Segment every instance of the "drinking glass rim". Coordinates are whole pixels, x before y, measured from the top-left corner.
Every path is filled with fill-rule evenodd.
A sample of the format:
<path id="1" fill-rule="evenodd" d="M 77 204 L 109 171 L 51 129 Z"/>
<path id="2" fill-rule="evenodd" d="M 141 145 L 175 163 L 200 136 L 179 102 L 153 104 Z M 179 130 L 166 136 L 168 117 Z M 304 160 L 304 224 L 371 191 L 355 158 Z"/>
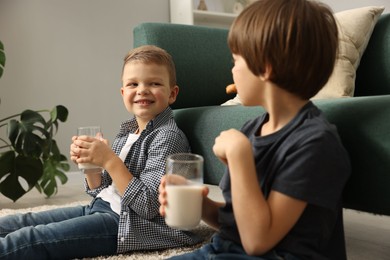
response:
<path id="1" fill-rule="evenodd" d="M 199 161 L 203 162 L 204 160 L 203 156 L 199 155 L 200 154 L 190 153 L 174 153 L 176 154 L 172 154 L 168 155 L 167 160 L 175 160 L 176 162 L 185 163 L 199 162 Z M 180 159 L 181 156 L 186 156 L 192 159 Z M 176 157 L 178 158 L 175 158 Z"/>
<path id="2" fill-rule="evenodd" d="M 78 127 L 78 129 L 88 129 L 95 128 L 93 129 L 99 128 L 99 129 L 102 127 L 98 126 L 80 126 L 82 127 Z"/>

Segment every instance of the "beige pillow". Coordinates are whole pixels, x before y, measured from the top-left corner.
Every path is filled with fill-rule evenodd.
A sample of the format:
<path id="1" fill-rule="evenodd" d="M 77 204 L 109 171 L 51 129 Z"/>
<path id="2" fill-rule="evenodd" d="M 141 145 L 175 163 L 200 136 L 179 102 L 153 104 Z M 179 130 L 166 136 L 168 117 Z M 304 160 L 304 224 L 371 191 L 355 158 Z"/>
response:
<path id="1" fill-rule="evenodd" d="M 335 17 L 338 24 L 339 32 L 339 52 L 332 75 L 321 91 L 311 99 L 316 99 L 333 98 L 353 96 L 355 85 L 356 70 L 358 67 L 362 56 L 366 48 L 373 30 L 378 19 L 384 10 L 384 7 L 374 6 L 370 6 L 360 8 L 352 9 L 336 13 Z M 230 102 L 228 101 L 221 105 L 236 105 L 238 102 Z"/>
<path id="2" fill-rule="evenodd" d="M 365 7 L 348 10 L 336 13 L 335 17 L 338 23 L 339 35 L 339 52 L 332 75 L 324 87 L 313 99 L 332 98 L 353 96 L 355 87 L 356 70 L 358 67 L 362 56 L 366 48 L 375 25 L 378 19 L 384 10 L 384 7 L 368 6 L 370 7 Z"/>

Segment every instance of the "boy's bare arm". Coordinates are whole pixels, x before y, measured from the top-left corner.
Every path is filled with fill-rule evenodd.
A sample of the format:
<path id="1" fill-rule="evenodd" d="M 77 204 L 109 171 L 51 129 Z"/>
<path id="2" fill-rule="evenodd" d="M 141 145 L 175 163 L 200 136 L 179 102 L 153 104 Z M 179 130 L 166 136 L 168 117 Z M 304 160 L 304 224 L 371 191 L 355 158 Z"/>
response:
<path id="1" fill-rule="evenodd" d="M 105 164 L 104 163 L 104 168 L 109 172 L 112 179 L 120 195 L 123 196 L 124 193 L 126 189 L 133 177 L 132 173 L 130 173 L 121 159 L 113 153 L 113 155 L 111 159 L 107 160 Z"/>
<path id="2" fill-rule="evenodd" d="M 276 245 L 289 231 L 296 223 L 306 207 L 307 203 L 293 198 L 273 190 L 266 201 L 258 183 L 251 149 L 247 149 L 247 152 L 243 152 L 227 157 L 229 165 L 231 179 L 232 199 L 235 217 L 243 246 L 246 252 L 250 255 L 255 255 L 264 254 Z"/>
<path id="3" fill-rule="evenodd" d="M 84 171 L 85 175 L 89 189 L 95 189 L 101 186 L 102 181 L 102 177 L 101 174 L 102 170 L 100 168 L 98 169 L 93 169 Z"/>
<path id="4" fill-rule="evenodd" d="M 232 184 L 232 193 L 234 213 L 243 246 L 246 252 L 250 255 L 257 255 L 266 253 L 276 245 L 291 229 L 296 223 L 306 207 L 306 202 L 294 199 L 276 191 L 271 191 L 269 198 L 266 201 L 258 186 L 256 187 L 257 182 L 248 181 L 238 185 Z M 242 181 L 232 178 L 232 183 Z"/>

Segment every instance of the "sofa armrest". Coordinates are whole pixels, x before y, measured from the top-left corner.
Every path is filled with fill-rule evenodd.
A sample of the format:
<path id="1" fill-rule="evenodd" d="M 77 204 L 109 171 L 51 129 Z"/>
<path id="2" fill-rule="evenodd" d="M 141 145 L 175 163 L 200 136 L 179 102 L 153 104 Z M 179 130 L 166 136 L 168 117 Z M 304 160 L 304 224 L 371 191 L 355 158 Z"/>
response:
<path id="1" fill-rule="evenodd" d="M 344 207 L 373 213 L 390 215 L 390 95 L 383 96 L 357 97 L 352 98 L 328 100 L 319 100 L 315 102 L 318 106 L 326 115 L 329 121 L 335 124 L 337 127 L 343 143 L 350 156 L 352 168 L 352 174 L 350 179 L 347 184 L 344 194 Z"/>
<path id="2" fill-rule="evenodd" d="M 390 94 L 390 41 L 390 13 L 382 14 L 378 21 L 370 38 L 369 42 L 360 62 L 356 75 L 355 92 L 355 96 L 360 96 L 383 95 Z"/>

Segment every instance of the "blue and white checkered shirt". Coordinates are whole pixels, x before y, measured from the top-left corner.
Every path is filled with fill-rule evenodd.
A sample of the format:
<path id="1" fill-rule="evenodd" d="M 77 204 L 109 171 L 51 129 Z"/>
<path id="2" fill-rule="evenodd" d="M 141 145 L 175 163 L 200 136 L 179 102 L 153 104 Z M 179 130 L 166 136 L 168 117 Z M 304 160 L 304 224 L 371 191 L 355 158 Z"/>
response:
<path id="1" fill-rule="evenodd" d="M 173 113 L 170 107 L 169 107 L 147 124 L 146 128 L 140 135 L 138 139 L 132 146 L 124 162 L 129 171 L 133 174 L 134 178 L 130 181 L 121 200 L 121 209 L 119 221 L 117 253 L 122 253 L 135 250 L 151 250 L 190 245 L 200 242 L 200 238 L 190 232 L 173 229 L 166 225 L 164 219 L 159 213 L 158 190 L 161 178 L 165 173 L 165 165 L 167 156 L 174 153 L 189 152 L 190 149 L 188 141 L 184 134 L 177 126 L 173 118 Z M 137 121 L 133 118 L 122 123 L 119 132 L 114 141 L 112 148 L 118 156 L 122 148 L 125 144 L 129 133 L 134 133 L 138 127 Z M 102 175 L 102 184 L 99 188 L 90 190 L 86 184 L 86 192 L 95 197 L 101 190 L 107 187 L 112 183 L 112 179 L 106 171 Z"/>

